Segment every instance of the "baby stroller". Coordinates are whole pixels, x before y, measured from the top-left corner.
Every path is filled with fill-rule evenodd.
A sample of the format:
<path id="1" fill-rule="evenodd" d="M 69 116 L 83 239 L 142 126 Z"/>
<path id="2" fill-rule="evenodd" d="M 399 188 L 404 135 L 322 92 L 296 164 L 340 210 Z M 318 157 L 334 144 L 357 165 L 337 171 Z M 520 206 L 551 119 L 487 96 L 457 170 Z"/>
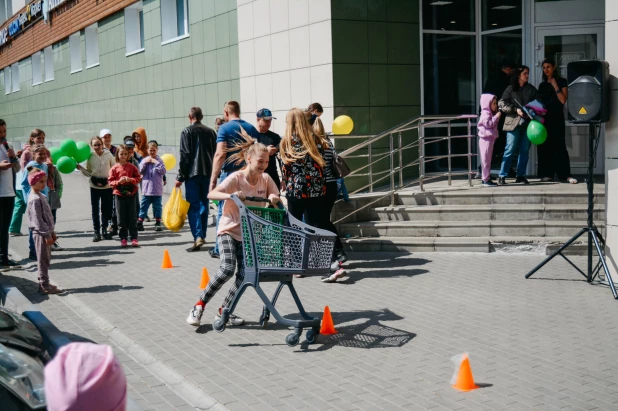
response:
<path id="1" fill-rule="evenodd" d="M 229 318 L 247 287 L 253 287 L 265 305 L 259 322 L 262 328 L 266 328 L 271 313 L 280 324 L 294 327 L 294 331 L 286 336 L 285 341 L 287 345 L 294 346 L 298 344 L 304 328 L 309 328 L 306 334 L 307 342 L 314 343 L 319 333 L 320 319 L 307 315 L 292 283 L 293 274 L 301 274 L 307 276 L 321 276 L 329 272 L 336 235 L 328 231 L 318 229 L 302 223 L 286 212 L 280 202 L 279 209 L 254 207 L 247 207 L 236 195 L 231 195 L 230 200 L 235 202 L 240 211 L 245 271 L 243 284 L 239 287 L 229 307 L 223 308 L 220 317 L 213 322 L 213 329 L 218 332 L 224 331 Z M 283 286 L 287 286 L 298 308 L 302 320 L 293 320 L 283 317 L 274 306 Z M 280 282 L 272 299 L 268 298 L 261 287 L 260 282 Z M 248 201 L 269 202 L 268 198 L 247 197 Z"/>

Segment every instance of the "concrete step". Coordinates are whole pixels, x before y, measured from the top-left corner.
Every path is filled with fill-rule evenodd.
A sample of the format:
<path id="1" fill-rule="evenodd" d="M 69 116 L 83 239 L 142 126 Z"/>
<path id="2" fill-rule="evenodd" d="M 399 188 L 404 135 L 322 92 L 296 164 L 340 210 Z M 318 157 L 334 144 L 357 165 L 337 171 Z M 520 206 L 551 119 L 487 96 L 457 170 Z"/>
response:
<path id="1" fill-rule="evenodd" d="M 434 192 L 402 192 L 398 194 L 399 203 L 403 205 L 465 205 L 488 204 L 587 204 L 588 196 L 586 191 L 581 189 L 573 190 L 571 186 L 563 190 L 508 188 L 475 189 Z M 596 190 L 594 196 L 596 204 L 604 204 L 605 194 L 603 190 Z"/>
<path id="2" fill-rule="evenodd" d="M 406 206 L 379 207 L 372 210 L 372 220 L 385 221 L 499 221 L 535 221 L 542 220 L 549 221 L 554 220 L 583 221 L 587 220 L 587 204 L 482 204 L 463 207 L 459 205 Z M 605 218 L 605 204 L 596 204 L 593 215 L 594 221 L 600 221 Z"/>
<path id="3" fill-rule="evenodd" d="M 434 237 L 392 237 L 370 238 L 353 238 L 343 239 L 344 247 L 351 252 L 480 252 L 484 253 L 495 252 L 527 252 L 548 255 L 571 238 L 562 236 L 556 237 L 537 237 L 531 236 L 515 237 L 487 236 L 485 237 Z M 579 240 L 566 250 L 565 254 L 576 255 L 582 255 L 586 253 L 586 239 L 583 235 Z"/>
<path id="4" fill-rule="evenodd" d="M 548 237 L 570 236 L 576 234 L 582 227 L 586 226 L 586 221 L 555 221 L 533 220 L 519 221 L 480 220 L 476 221 L 377 221 L 342 224 L 339 231 L 343 235 L 354 237 L 475 237 L 483 237 L 496 236 L 500 237 L 523 236 Z M 596 224 L 600 227 L 604 226 L 603 222 L 597 220 Z M 600 231 L 604 234 L 602 227 Z"/>

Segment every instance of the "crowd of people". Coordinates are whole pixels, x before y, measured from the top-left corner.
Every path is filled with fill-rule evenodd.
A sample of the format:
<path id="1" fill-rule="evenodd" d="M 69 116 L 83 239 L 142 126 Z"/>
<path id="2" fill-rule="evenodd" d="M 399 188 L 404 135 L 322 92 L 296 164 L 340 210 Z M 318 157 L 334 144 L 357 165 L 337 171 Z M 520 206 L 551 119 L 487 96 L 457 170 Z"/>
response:
<path id="1" fill-rule="evenodd" d="M 191 108 L 188 115 L 190 125 L 181 132 L 179 144 L 179 164 L 175 187 L 184 186 L 186 199 L 190 204 L 187 216 L 193 241 L 189 251 L 198 251 L 205 244 L 210 200 L 219 202 L 216 222 L 217 240 L 209 252 L 212 257 L 220 259 L 220 269 L 196 306 L 202 307 L 223 283 L 236 274 L 238 284 L 243 278 L 242 253 L 238 211 L 233 202 L 226 201 L 232 192 L 243 198 L 253 196 L 269 198 L 270 204 L 247 204 L 273 207 L 279 200 L 280 189 L 285 192 L 285 202 L 291 215 L 310 225 L 336 233 L 336 228 L 329 217 L 340 192 L 348 195 L 334 164 L 336 153 L 320 119 L 324 108 L 318 103 L 313 103 L 306 110 L 292 109 L 287 113 L 285 133 L 282 137 L 271 130 L 273 115 L 266 107 L 256 113 L 256 127 L 240 118 L 240 105 L 232 100 L 224 105 L 223 114 L 215 119 L 214 129 L 202 124 L 203 114 L 199 107 Z M 80 173 L 88 179 L 93 227 L 93 242 L 111 240 L 117 236 L 121 247 L 139 247 L 138 233 L 143 230 L 151 206 L 155 231 L 162 231 L 162 201 L 167 171 L 163 160 L 158 155 L 158 141 L 148 139 L 145 129 L 140 127 L 116 146 L 112 144 L 112 132 L 106 128 L 90 139 L 91 153 L 85 164 L 76 166 Z M 45 131 L 34 129 L 22 151 L 15 151 L 6 141 L 6 123 L 0 119 L 0 136 L 3 143 L 0 153 L 0 225 L 1 237 L 0 246 L 1 266 L 11 268 L 19 264 L 8 257 L 9 236 L 19 237 L 26 234 L 21 232 L 23 213 L 28 215 L 29 258 L 38 264 L 40 294 L 56 294 L 63 291 L 50 283 L 48 274 L 52 250 L 61 250 L 55 231 L 63 190 L 61 174 L 52 162 L 50 152 L 45 145 Z M 323 282 L 334 282 L 347 275 L 343 265 L 347 260 L 341 241 L 337 236 L 330 274 L 324 275 Z"/>
<path id="2" fill-rule="evenodd" d="M 527 66 L 519 66 L 507 61 L 501 65 L 501 70 L 488 78 L 480 100 L 481 112 L 478 124 L 479 148 L 480 159 L 479 176 L 482 180 L 482 185 L 488 187 L 506 184 L 506 179 L 511 173 L 511 163 L 517 158 L 515 177 L 515 183 L 529 184 L 526 174 L 531 143 L 527 137 L 526 131 L 530 120 L 523 107 L 535 100 L 540 101 L 547 112 L 543 119 L 547 134 L 547 140 L 538 146 L 538 176 L 543 183 L 556 179 L 576 185 L 577 181 L 571 174 L 569 155 L 567 150 L 564 111 L 563 107 L 568 98 L 568 89 L 566 80 L 561 77 L 554 61 L 546 58 L 542 64 L 543 75 L 538 90 L 529 82 L 530 70 Z M 490 176 L 491 162 L 494 155 L 502 158 L 497 185 Z"/>

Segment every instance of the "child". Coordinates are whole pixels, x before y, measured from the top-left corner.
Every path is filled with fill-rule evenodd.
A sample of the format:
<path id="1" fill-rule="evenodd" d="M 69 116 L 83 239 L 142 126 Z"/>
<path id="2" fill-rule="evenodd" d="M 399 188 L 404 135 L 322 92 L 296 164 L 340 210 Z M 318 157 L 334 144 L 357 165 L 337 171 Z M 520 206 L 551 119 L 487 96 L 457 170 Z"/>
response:
<path id="1" fill-rule="evenodd" d="M 139 247 L 138 241 L 137 224 L 137 217 L 135 197 L 138 189 L 137 185 L 141 179 L 138 168 L 129 162 L 129 151 L 125 145 L 119 145 L 116 154 L 116 164 L 110 169 L 108 179 L 109 185 L 113 188 L 113 192 L 115 199 L 119 229 L 119 236 L 121 240 L 121 247 L 127 247 L 127 235 L 130 235 L 131 241 L 133 247 Z"/>
<path id="2" fill-rule="evenodd" d="M 87 177 L 89 177 L 92 218 L 94 231 L 93 242 L 97 242 L 101 241 L 102 237 L 107 240 L 112 240 L 114 223 L 112 227 L 112 235 L 108 231 L 108 225 L 113 216 L 113 196 L 112 189 L 109 185 L 108 180 L 109 172 L 115 163 L 114 157 L 110 151 L 104 149 L 104 141 L 99 137 L 96 136 L 91 139 L 90 144 L 94 151 L 87 160 L 86 168 L 77 165 L 77 168 Z"/>
<path id="3" fill-rule="evenodd" d="M 54 165 L 48 163 L 48 179 L 52 181 L 52 185 L 48 184 L 49 191 L 48 194 L 48 198 L 54 221 L 55 225 L 57 221 L 57 209 L 61 208 L 61 199 L 63 191 L 63 181 L 60 173 Z M 56 240 L 52 246 L 52 250 L 58 251 L 62 249 Z"/>
<path id="4" fill-rule="evenodd" d="M 47 177 L 45 171 L 35 167 L 28 167 L 27 177 L 31 190 L 28 196 L 27 211 L 30 229 L 33 236 L 38 264 L 39 286 L 39 292 L 44 295 L 61 293 L 62 291 L 55 286 L 50 284 L 48 273 L 51 257 L 51 246 L 56 240 L 56 234 L 54 231 L 54 222 L 50 206 L 48 200 L 41 192 L 47 188 Z"/>
<path id="5" fill-rule="evenodd" d="M 258 143 L 246 134 L 243 129 L 241 136 L 243 140 L 228 150 L 231 151 L 241 150 L 228 158 L 237 164 L 245 162 L 246 166 L 240 170 L 231 174 L 212 191 L 208 195 L 209 199 L 214 200 L 225 201 L 217 232 L 220 252 L 220 266 L 215 277 L 203 292 L 186 320 L 190 325 L 199 326 L 205 306 L 222 286 L 226 282 L 233 276 L 236 269 L 236 282 L 230 289 L 221 307 L 229 306 L 238 288 L 242 284 L 244 277 L 242 238 L 240 223 L 240 215 L 237 205 L 232 201 L 227 201 L 233 192 L 242 202 L 247 197 L 253 196 L 267 198 L 274 204 L 279 202 L 279 191 L 272 179 L 265 171 L 269 163 L 269 150 L 265 145 Z M 244 320 L 234 315 L 230 315 L 227 325 L 242 325 Z M 246 202 L 247 205 L 265 207 L 265 203 Z M 216 319 L 220 317 L 222 308 L 219 308 Z"/>
<path id="6" fill-rule="evenodd" d="M 47 154 L 47 150 L 44 145 L 40 144 L 33 147 L 31 146 L 29 150 L 32 154 L 34 159 L 26 164 L 25 170 L 30 167 L 35 167 L 45 172 L 47 178 L 48 169 L 47 162 L 48 155 Z M 24 198 L 27 202 L 31 189 L 28 179 L 28 175 L 27 171 L 24 171 L 21 184 Z M 29 233 L 29 260 L 37 261 L 34 239 L 33 240 L 32 230 Z M 40 192 L 43 196 L 47 197 L 49 189 L 49 184 Z"/>
<path id="7" fill-rule="evenodd" d="M 163 178 L 166 172 L 163 162 L 158 155 L 158 145 L 156 141 L 149 141 L 147 151 L 149 156 L 142 159 L 139 166 L 139 171 L 142 176 L 142 198 L 137 227 L 137 231 L 144 231 L 143 221 L 147 216 L 148 210 L 151 204 L 152 204 L 155 221 L 155 231 L 162 231 L 161 223 L 162 211 Z"/>
<path id="8" fill-rule="evenodd" d="M 481 158 L 482 178 L 482 187 L 493 187 L 498 185 L 490 179 L 491 162 L 494 143 L 498 136 L 498 124 L 502 113 L 498 111 L 497 100 L 496 96 L 489 94 L 482 94 L 480 101 L 481 110 L 482 110 L 477 126 L 479 139 L 479 153 Z"/>

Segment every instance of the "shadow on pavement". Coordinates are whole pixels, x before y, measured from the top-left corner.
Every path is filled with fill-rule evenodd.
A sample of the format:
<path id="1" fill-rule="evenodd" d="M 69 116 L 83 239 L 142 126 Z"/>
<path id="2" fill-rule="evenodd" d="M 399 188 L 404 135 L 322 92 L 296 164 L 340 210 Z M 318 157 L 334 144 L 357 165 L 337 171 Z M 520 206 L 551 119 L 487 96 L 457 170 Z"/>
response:
<path id="1" fill-rule="evenodd" d="M 360 280 L 368 278 L 410 277 L 430 272 L 425 269 L 415 269 L 409 267 L 420 266 L 433 262 L 431 260 L 420 258 L 413 258 L 408 255 L 395 254 L 392 259 L 382 256 L 379 258 L 367 260 L 356 260 L 350 261 L 344 266 L 348 272 L 348 277 L 340 281 L 335 284 L 348 285 L 354 284 Z M 366 271 L 373 268 L 377 269 L 372 271 Z"/>
<path id="2" fill-rule="evenodd" d="M 124 264 L 124 261 L 112 261 L 108 259 L 97 259 L 78 261 L 70 261 L 55 263 L 53 256 L 52 259 L 51 270 L 66 270 L 82 268 L 86 267 L 90 268 L 97 267 L 105 267 L 111 265 L 115 265 Z"/>
<path id="3" fill-rule="evenodd" d="M 143 286 L 134 286 L 112 285 L 102 285 L 100 286 L 87 287 L 79 288 L 65 288 L 66 294 L 92 293 L 95 294 L 102 293 L 115 292 L 123 290 L 134 290 L 143 289 Z"/>

